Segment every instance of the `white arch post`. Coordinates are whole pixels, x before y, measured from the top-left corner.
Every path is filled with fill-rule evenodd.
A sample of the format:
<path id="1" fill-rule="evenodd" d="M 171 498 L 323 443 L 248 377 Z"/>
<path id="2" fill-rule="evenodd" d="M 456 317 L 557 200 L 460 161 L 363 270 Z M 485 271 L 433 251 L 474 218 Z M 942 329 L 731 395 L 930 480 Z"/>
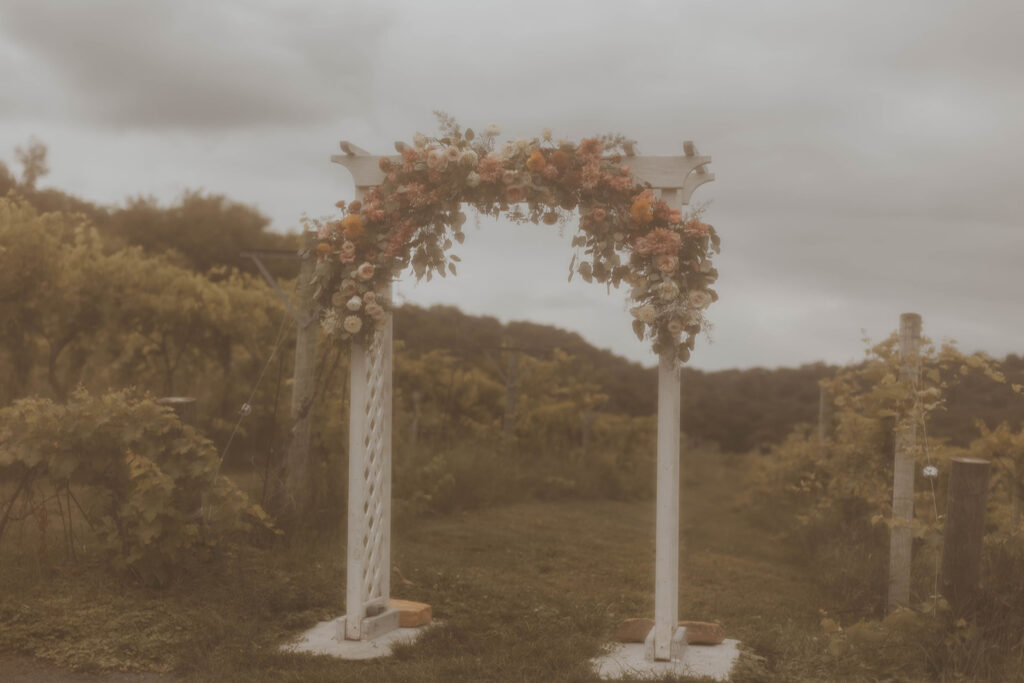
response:
<path id="1" fill-rule="evenodd" d="M 338 637 L 350 640 L 368 640 L 398 628 L 398 612 L 390 607 L 390 543 L 392 392 L 392 327 L 390 313 L 385 328 L 375 331 L 369 344 L 353 344 L 350 379 L 349 487 L 346 602 L 347 615 L 338 620 Z M 680 660 L 685 646 L 685 629 L 678 627 L 679 530 L 680 492 L 680 368 L 670 353 L 664 353 L 659 362 L 655 588 L 655 624 L 646 643 L 648 660 L 661 661 Z M 678 209 L 687 204 L 697 187 L 715 178 L 705 170 L 712 158 L 698 155 L 692 143 L 685 142 L 683 156 L 636 156 L 627 148 L 628 161 L 634 177 L 658 190 L 670 207 Z M 368 188 L 385 180 L 379 165 L 381 159 L 345 141 L 339 144 L 344 153 L 330 158 L 351 171 L 360 199 Z M 390 297 L 390 286 L 383 296 Z"/>

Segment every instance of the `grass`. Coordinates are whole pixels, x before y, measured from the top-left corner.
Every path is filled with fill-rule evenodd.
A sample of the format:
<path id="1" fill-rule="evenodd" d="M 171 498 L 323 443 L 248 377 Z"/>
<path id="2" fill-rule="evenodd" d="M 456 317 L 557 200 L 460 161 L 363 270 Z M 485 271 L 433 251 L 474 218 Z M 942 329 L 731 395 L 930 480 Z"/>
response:
<path id="1" fill-rule="evenodd" d="M 279 652 L 279 646 L 312 624 L 344 613 L 344 544 L 339 535 L 291 539 L 286 547 L 237 550 L 159 592 L 124 584 L 84 565 L 39 567 L 27 557 L 0 565 L 0 652 L 29 655 L 80 670 L 161 670 L 192 681 L 595 681 L 587 661 L 601 651 L 622 618 L 653 615 L 654 503 L 574 501 L 523 503 L 428 519 L 398 519 L 394 528 L 393 562 L 408 583 L 394 576 L 392 596 L 428 602 L 442 624 L 390 658 L 360 663 Z M 719 462 L 692 456 L 683 492 L 684 538 L 680 618 L 718 621 L 756 655 L 746 657 L 735 678 L 744 681 L 876 680 L 854 660 L 833 657 L 817 622 L 828 601 L 805 568 L 794 563 L 774 540 L 752 528 L 731 504 L 733 473 Z"/>

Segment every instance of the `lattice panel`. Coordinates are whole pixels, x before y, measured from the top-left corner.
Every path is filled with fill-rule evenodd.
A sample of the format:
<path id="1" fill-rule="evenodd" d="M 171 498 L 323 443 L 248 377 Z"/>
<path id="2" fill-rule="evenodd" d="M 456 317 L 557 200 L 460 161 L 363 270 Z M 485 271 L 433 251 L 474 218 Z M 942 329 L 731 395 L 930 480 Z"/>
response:
<path id="1" fill-rule="evenodd" d="M 390 491 L 386 479 L 388 473 L 386 448 L 390 431 L 388 404 L 390 393 L 388 366 L 389 360 L 383 331 L 376 331 L 366 350 L 366 390 L 363 414 L 364 426 L 363 434 L 364 458 L 362 474 L 364 526 L 364 533 L 360 541 L 364 550 L 361 582 L 364 604 L 379 598 L 386 598 L 387 552 L 389 517 L 388 511 Z"/>

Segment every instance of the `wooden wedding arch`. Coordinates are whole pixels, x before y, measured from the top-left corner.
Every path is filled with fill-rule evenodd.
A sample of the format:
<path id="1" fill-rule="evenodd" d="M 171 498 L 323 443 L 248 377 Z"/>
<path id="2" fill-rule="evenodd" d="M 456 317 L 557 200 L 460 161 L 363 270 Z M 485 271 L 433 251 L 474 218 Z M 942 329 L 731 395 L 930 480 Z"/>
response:
<path id="1" fill-rule="evenodd" d="M 350 377 L 346 614 L 338 620 L 338 638 L 351 641 L 370 640 L 399 627 L 399 613 L 390 607 L 391 458 L 392 435 L 392 328 L 390 311 L 385 321 L 363 340 L 352 339 Z M 662 350 L 659 358 L 655 589 L 655 625 L 647 640 L 647 659 L 663 661 L 679 660 L 685 647 L 685 629 L 678 627 L 680 474 L 680 367 L 674 350 Z M 682 210 L 698 186 L 715 179 L 706 169 L 712 158 L 698 155 L 693 143 L 685 142 L 683 156 L 645 156 L 632 154 L 632 146 L 626 146 L 626 156 L 633 178 L 650 186 L 671 209 Z M 377 157 L 346 141 L 339 143 L 343 154 L 331 156 L 331 161 L 345 166 L 353 176 L 357 198 L 362 199 L 369 189 L 384 182 L 387 162 L 400 163 L 400 156 Z M 389 284 L 383 295 L 390 298 Z"/>

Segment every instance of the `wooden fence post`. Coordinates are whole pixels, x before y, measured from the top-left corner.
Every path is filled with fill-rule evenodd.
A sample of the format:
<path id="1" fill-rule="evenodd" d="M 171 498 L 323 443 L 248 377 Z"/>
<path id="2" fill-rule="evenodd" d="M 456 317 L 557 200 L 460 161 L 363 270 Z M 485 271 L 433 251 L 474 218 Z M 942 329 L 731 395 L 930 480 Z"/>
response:
<path id="1" fill-rule="evenodd" d="M 942 561 L 942 593 L 957 612 L 969 610 L 974 601 L 979 582 L 986 502 L 989 484 L 990 463 L 986 460 L 970 458 L 953 458 L 949 481 L 947 510 Z"/>
<path id="2" fill-rule="evenodd" d="M 917 416 L 916 401 L 909 414 L 900 415 L 896 421 L 892 517 L 890 535 L 890 555 L 887 608 L 890 612 L 910 604 L 911 551 L 913 538 L 911 525 L 914 511 L 914 478 Z M 900 380 L 910 391 L 916 391 L 920 369 L 919 350 L 922 320 L 920 315 L 913 313 L 905 313 L 900 316 L 899 346 Z"/>

